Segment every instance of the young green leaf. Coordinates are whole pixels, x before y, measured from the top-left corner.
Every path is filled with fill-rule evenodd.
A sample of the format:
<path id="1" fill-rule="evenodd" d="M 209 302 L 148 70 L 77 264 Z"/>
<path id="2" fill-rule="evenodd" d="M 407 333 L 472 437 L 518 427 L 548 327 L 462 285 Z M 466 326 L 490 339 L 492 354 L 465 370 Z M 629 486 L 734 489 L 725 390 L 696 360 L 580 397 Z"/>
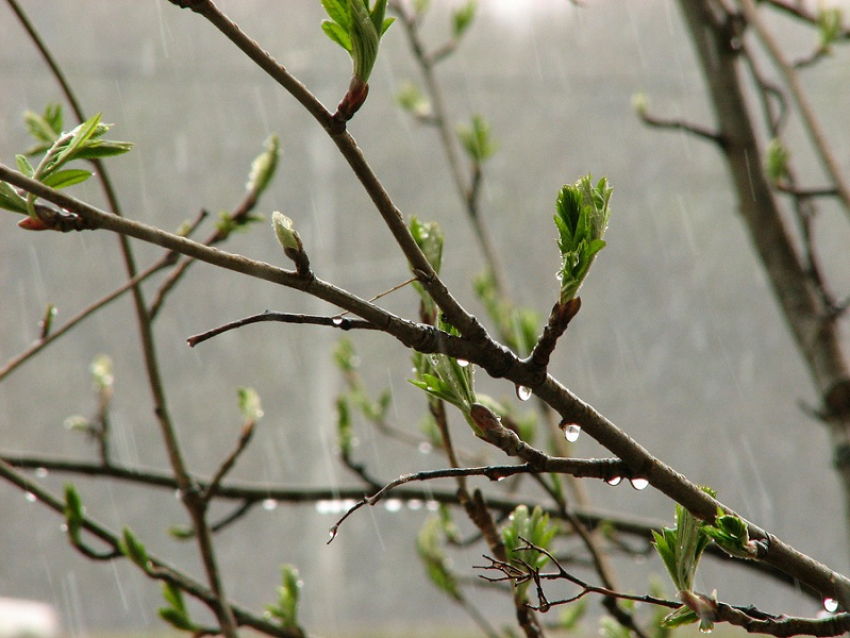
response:
<path id="1" fill-rule="evenodd" d="M 246 186 L 247 191 L 254 191 L 258 197 L 264 192 L 274 175 L 278 163 L 279 155 L 279 138 L 275 135 L 270 135 L 265 142 L 265 150 L 253 161 Z"/>
<path id="2" fill-rule="evenodd" d="M 146 571 L 150 568 L 150 562 L 144 545 L 138 540 L 130 529 L 125 527 L 123 530 L 122 539 L 120 545 L 121 552 L 138 566 Z"/>
<path id="3" fill-rule="evenodd" d="M 558 244 L 562 261 L 558 275 L 561 285 L 559 301 L 562 305 L 575 297 L 597 254 L 606 245 L 602 238 L 607 228 L 610 215 L 609 203 L 612 191 L 604 177 L 594 186 L 589 175 L 580 180 L 574 185 L 563 185 L 556 201 L 555 223 L 559 233 Z"/>
<path id="4" fill-rule="evenodd" d="M 489 122 L 482 116 L 477 114 L 472 117 L 470 126 L 458 126 L 457 131 L 458 138 L 470 159 L 477 164 L 482 164 L 494 154 L 498 149 L 498 144 L 493 141 L 491 134 L 491 128 Z"/>
<path id="5" fill-rule="evenodd" d="M 18 154 L 16 157 L 16 163 L 19 171 L 29 178 L 33 177 L 35 171 L 34 169 L 28 160 L 24 155 Z"/>
<path id="6" fill-rule="evenodd" d="M 65 504 L 64 513 L 66 521 L 68 537 L 74 542 L 79 542 L 80 534 L 84 517 L 84 510 L 81 499 L 74 485 L 66 483 L 64 488 L 65 496 Z"/>
<path id="7" fill-rule="evenodd" d="M 540 569 L 549 561 L 549 557 L 544 554 L 533 549 L 520 549 L 528 543 L 540 548 L 548 550 L 551 542 L 558 530 L 555 525 L 550 524 L 549 515 L 544 513 L 538 505 L 529 515 L 528 506 L 520 505 L 514 511 L 501 531 L 503 541 L 509 562 L 513 563 L 518 567 L 522 568 L 524 563 L 535 569 Z M 527 581 L 519 586 L 519 594 L 523 595 L 531 581 Z"/>
<path id="8" fill-rule="evenodd" d="M 770 180 L 774 183 L 779 183 L 788 173 L 788 163 L 790 159 L 790 152 L 780 139 L 774 138 L 769 143 L 766 150 L 766 171 Z"/>
<path id="9" fill-rule="evenodd" d="M 301 588 L 303 584 L 296 567 L 286 564 L 281 567 L 282 575 L 282 586 L 277 589 L 278 601 L 276 605 L 267 605 L 266 609 L 268 614 L 278 620 L 283 628 L 297 628 L 297 607 Z"/>
<path id="10" fill-rule="evenodd" d="M 353 64 L 353 75 L 363 83 L 367 83 L 376 60 L 380 39 L 392 22 L 393 18 L 385 18 L 387 0 L 377 0 L 373 7 L 369 7 L 369 0 L 322 0 L 322 4 L 331 20 L 322 21 L 322 29 L 330 39 L 338 44 L 350 54 Z"/>
<path id="11" fill-rule="evenodd" d="M 452 32 L 454 40 L 459 40 L 466 32 L 471 25 L 474 18 L 478 3 L 474 0 L 468 0 L 464 5 L 456 9 L 452 13 Z"/>
<path id="12" fill-rule="evenodd" d="M 28 214 L 28 209 L 26 203 L 26 199 L 20 196 L 12 186 L 5 182 L 0 182 L 0 208 L 14 212 L 24 214 Z"/>
<path id="13" fill-rule="evenodd" d="M 259 395 L 254 389 L 240 386 L 237 390 L 238 400 L 238 405 L 244 421 L 247 423 L 255 423 L 263 417 L 264 413 L 262 409 Z"/>
<path id="14" fill-rule="evenodd" d="M 42 181 L 45 185 L 56 189 L 60 189 L 80 183 L 84 182 L 92 176 L 92 172 L 81 169 L 66 169 L 51 173 L 45 177 Z"/>
<path id="15" fill-rule="evenodd" d="M 443 547 L 444 523 L 439 517 L 432 517 L 426 520 L 417 538 L 417 551 L 426 569 L 427 574 L 434 585 L 454 600 L 461 600 L 462 598 L 456 577 L 449 567 L 450 564 Z"/>
<path id="16" fill-rule="evenodd" d="M 163 607 L 158 609 L 158 616 L 175 628 L 182 631 L 197 632 L 201 629 L 200 625 L 193 622 L 186 613 L 182 613 L 178 610 L 170 607 Z"/>

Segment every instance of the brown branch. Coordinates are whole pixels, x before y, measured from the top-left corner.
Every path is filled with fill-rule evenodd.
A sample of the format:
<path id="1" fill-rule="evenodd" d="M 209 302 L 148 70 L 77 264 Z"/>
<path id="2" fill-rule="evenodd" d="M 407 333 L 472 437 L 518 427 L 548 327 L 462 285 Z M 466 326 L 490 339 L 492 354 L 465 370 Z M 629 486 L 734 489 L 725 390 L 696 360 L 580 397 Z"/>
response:
<path id="1" fill-rule="evenodd" d="M 164 560 L 148 552 L 152 573 L 155 578 L 169 582 L 197 600 L 209 606 L 215 605 L 217 600 L 216 595 L 212 590 L 184 574 Z M 30 494 L 39 502 L 64 517 L 65 503 L 15 470 L 6 461 L 0 460 L 0 477 Z M 283 628 L 258 616 L 235 604 L 231 606 L 238 623 L 278 638 L 303 638 L 303 634 L 298 628 Z M 121 538 L 87 514 L 81 519 L 81 528 L 122 556 L 121 547 Z"/>
<path id="2" fill-rule="evenodd" d="M 228 323 L 206 332 L 188 337 L 187 342 L 190 347 L 194 347 L 199 344 L 221 334 L 231 330 L 255 323 L 266 322 L 276 322 L 305 325 L 317 325 L 330 327 L 345 331 L 357 329 L 368 330 L 382 330 L 378 326 L 368 321 L 356 319 L 350 319 L 343 317 L 327 317 L 265 311 L 265 312 Z"/>

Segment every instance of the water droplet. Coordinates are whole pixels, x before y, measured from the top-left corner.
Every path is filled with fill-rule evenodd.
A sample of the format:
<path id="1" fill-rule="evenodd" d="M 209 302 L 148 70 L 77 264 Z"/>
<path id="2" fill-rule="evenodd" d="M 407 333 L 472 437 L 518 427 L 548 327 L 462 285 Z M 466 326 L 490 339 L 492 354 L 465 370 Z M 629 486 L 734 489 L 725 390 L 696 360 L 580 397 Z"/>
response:
<path id="1" fill-rule="evenodd" d="M 712 633 L 713 628 L 710 626 L 703 626 L 701 625 L 699 629 L 700 633 L 704 634 L 708 634 Z"/>
<path id="2" fill-rule="evenodd" d="M 335 538 L 337 534 L 337 530 L 336 528 L 332 528 L 329 532 L 329 542 L 335 539 Z"/>
<path id="3" fill-rule="evenodd" d="M 433 451 L 433 447 L 431 443 L 426 441 L 419 443 L 418 450 L 421 454 L 429 454 Z"/>
<path id="4" fill-rule="evenodd" d="M 532 390 L 526 386 L 518 385 L 516 387 L 516 392 L 517 398 L 521 401 L 528 401 L 532 395 Z"/>
<path id="5" fill-rule="evenodd" d="M 568 424 L 564 430 L 565 439 L 571 443 L 575 442 L 579 439 L 581 432 L 581 427 L 576 424 L 572 423 Z"/>
<path id="6" fill-rule="evenodd" d="M 343 318 L 341 317 L 334 317 L 332 320 L 333 325 L 337 326 L 341 326 L 343 323 Z"/>
<path id="7" fill-rule="evenodd" d="M 431 500 L 426 503 L 426 509 L 431 512 L 435 512 L 439 510 L 439 504 L 437 501 Z"/>
<path id="8" fill-rule="evenodd" d="M 467 367 L 469 364 L 468 360 L 457 358 L 459 359 L 456 359 L 458 365 L 463 368 Z"/>
<path id="9" fill-rule="evenodd" d="M 384 506 L 387 512 L 397 512 L 401 510 L 403 506 L 403 502 L 399 499 L 389 499 L 384 502 Z"/>
<path id="10" fill-rule="evenodd" d="M 30 492 L 26 492 L 25 497 L 26 501 L 31 503 L 36 502 L 37 498 L 36 495 Z"/>
<path id="11" fill-rule="evenodd" d="M 614 476 L 606 481 L 606 483 L 612 486 L 616 486 L 620 484 L 622 480 L 622 477 L 618 476 Z"/>
<path id="12" fill-rule="evenodd" d="M 68 528 L 67 524 L 64 523 L 60 525 L 60 531 L 64 533 L 68 532 Z"/>
<path id="13" fill-rule="evenodd" d="M 838 609 L 839 605 L 837 600 L 829 597 L 828 597 L 823 600 L 823 606 L 824 610 L 830 613 L 835 613 Z"/>
<path id="14" fill-rule="evenodd" d="M 267 511 L 271 511 L 277 509 L 278 502 L 274 499 L 271 498 L 263 500 L 262 505 L 263 509 Z"/>
<path id="15" fill-rule="evenodd" d="M 406 503 L 409 510 L 415 511 L 420 510 L 424 504 L 422 500 L 416 499 L 412 499 Z"/>
<path id="16" fill-rule="evenodd" d="M 633 488 L 640 491 L 645 489 L 649 486 L 649 481 L 645 478 L 631 478 L 630 482 Z"/>
<path id="17" fill-rule="evenodd" d="M 45 478 L 48 476 L 49 472 L 46 468 L 42 467 L 36 468 L 35 475 L 35 476 L 39 478 Z"/>

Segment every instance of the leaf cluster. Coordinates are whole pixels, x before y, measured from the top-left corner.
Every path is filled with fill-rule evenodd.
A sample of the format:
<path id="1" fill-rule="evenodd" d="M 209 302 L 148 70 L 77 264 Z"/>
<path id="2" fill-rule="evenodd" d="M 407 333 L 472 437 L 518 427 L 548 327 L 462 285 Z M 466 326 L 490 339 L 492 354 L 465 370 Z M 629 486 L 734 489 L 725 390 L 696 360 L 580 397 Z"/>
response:
<path id="1" fill-rule="evenodd" d="M 596 256 L 606 245 L 603 238 L 610 216 L 609 203 L 612 191 L 604 177 L 594 187 L 590 174 L 580 179 L 575 185 L 563 185 L 556 201 L 555 223 L 559 233 L 558 245 L 563 262 L 557 276 L 561 283 L 560 302 L 562 305 L 575 297 Z"/>
<path id="2" fill-rule="evenodd" d="M 68 132 L 61 132 L 63 121 L 61 106 L 48 104 L 42 116 L 28 110 L 24 117 L 26 128 L 38 143 L 26 153 L 15 156 L 18 170 L 27 177 L 38 181 L 51 188 L 60 189 L 84 182 L 92 176 L 92 172 L 84 169 L 62 168 L 74 160 L 93 160 L 123 154 L 133 148 L 130 142 L 109 141 L 102 138 L 112 125 L 101 122 L 101 114 L 97 114 Z M 35 217 L 35 195 L 29 194 L 25 198 L 7 182 L 0 182 L 0 208 Z M 44 152 L 44 156 L 35 167 L 26 156 Z"/>
<path id="3" fill-rule="evenodd" d="M 484 116 L 477 114 L 472 116 L 470 126 L 462 125 L 457 127 L 457 136 L 467 154 L 474 163 L 480 165 L 495 154 L 500 146 L 492 139 L 491 126 Z"/>
<path id="4" fill-rule="evenodd" d="M 530 514 L 527 505 L 519 505 L 510 516 L 507 522 L 501 529 L 502 538 L 509 563 L 521 568 L 529 567 L 535 570 L 539 570 L 549 561 L 549 557 L 545 554 L 528 547 L 529 544 L 539 548 L 548 550 L 558 530 L 557 526 L 550 523 L 549 515 L 537 505 Z M 519 593 L 523 594 L 530 581 L 521 584 Z"/>
<path id="5" fill-rule="evenodd" d="M 350 54 L 353 64 L 353 74 L 363 82 L 367 82 L 377 57 L 380 39 L 395 19 L 385 17 L 387 0 L 377 0 L 372 8 L 368 0 L 322 0 L 322 4 L 330 19 L 322 21 L 322 28 L 326 35 Z"/>
<path id="6" fill-rule="evenodd" d="M 424 565 L 429 578 L 436 587 L 454 600 L 461 600 L 462 597 L 456 576 L 450 568 L 451 562 L 445 552 L 443 539 L 447 536 L 446 529 L 447 520 L 443 517 L 430 517 L 425 522 L 417 538 L 417 552 Z"/>
<path id="7" fill-rule="evenodd" d="M 267 614 L 280 622 L 281 628 L 297 628 L 297 610 L 301 588 L 303 584 L 297 568 L 289 564 L 284 564 L 281 569 L 282 575 L 282 585 L 277 589 L 278 599 L 277 604 L 265 606 Z"/>

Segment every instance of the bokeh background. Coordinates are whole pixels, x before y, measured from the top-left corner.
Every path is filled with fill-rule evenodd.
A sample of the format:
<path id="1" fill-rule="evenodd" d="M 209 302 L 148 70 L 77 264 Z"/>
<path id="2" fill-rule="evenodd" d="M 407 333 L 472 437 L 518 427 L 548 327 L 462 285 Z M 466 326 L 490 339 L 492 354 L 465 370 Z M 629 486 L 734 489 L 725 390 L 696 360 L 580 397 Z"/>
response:
<path id="1" fill-rule="evenodd" d="M 583 308 L 554 357 L 552 370 L 567 386 L 692 480 L 716 488 L 724 502 L 794 546 L 837 569 L 847 569 L 846 533 L 826 434 L 797 404 L 817 400 L 737 215 L 720 156 L 713 147 L 682 134 L 648 130 L 629 106 L 634 92 L 645 92 L 655 113 L 711 124 L 702 78 L 675 3 L 667 1 L 567 3 L 481 0 L 477 20 L 456 55 L 437 69 L 454 121 L 482 113 L 490 122 L 500 150 L 486 167 L 481 210 L 505 266 L 513 299 L 546 315 L 557 293 L 554 200 L 560 186 L 588 173 L 608 177 L 615 189 L 608 243 L 582 292 Z M 284 151 L 277 178 L 259 206 L 263 213 L 280 210 L 295 220 L 318 276 L 368 298 L 406 279 L 407 267 L 368 200 L 333 144 L 304 110 L 201 18 L 163 1 L 21 2 L 62 65 L 86 109 L 115 124 L 112 137 L 136 142 L 133 152 L 108 163 L 128 217 L 170 229 L 206 210 L 228 210 L 241 199 L 249 165 L 270 133 L 279 133 Z M 185 337 L 264 309 L 329 314 L 335 309 L 290 290 L 196 264 L 157 322 L 156 331 L 173 414 L 192 470 L 208 476 L 233 445 L 240 422 L 235 388 L 249 385 L 260 393 L 266 415 L 232 478 L 294 486 L 343 486 L 355 481 L 334 459 L 335 397 L 343 385 L 331 359 L 337 333 L 313 327 L 256 324 L 189 349 Z M 274 600 L 281 562 L 297 564 L 304 580 L 301 621 L 324 635 L 348 635 L 369 627 L 423 628 L 472 623 L 430 586 L 414 552 L 415 533 L 429 512 L 370 508 L 349 519 L 333 545 L 324 544 L 335 517 L 304 506 L 281 505 L 254 513 L 216 538 L 229 593 L 254 609 Z M 94 458 L 92 442 L 62 427 L 67 416 L 95 411 L 88 365 L 101 352 L 115 364 L 114 455 L 122 464 L 167 467 L 146 387 L 130 299 L 122 297 L 0 384 L 0 450 Z M 0 487 L 0 596 L 38 599 L 55 605 L 67 633 L 159 630 L 159 588 L 126 564 L 91 564 L 69 548 L 55 516 L 8 485 Z M 451 181 L 435 131 L 412 122 L 392 100 L 402 81 L 420 79 L 398 25 L 384 39 L 367 104 L 349 128 L 402 212 L 439 222 L 447 234 L 443 276 L 466 306 L 480 313 L 469 282 L 484 264 Z M 116 239 L 104 233 L 70 235 L 22 233 L 11 214 L 0 215 L 0 363 L 33 342 L 46 303 L 57 305 L 59 323 L 124 281 Z M 221 2 L 235 21 L 331 107 L 349 84 L 350 62 L 321 32 L 322 9 L 317 1 Z M 187 521 L 173 494 L 73 476 L 91 515 L 116 529 L 129 525 L 150 549 L 201 574 L 194 545 L 174 542 L 166 530 Z M 7 164 L 29 144 L 20 116 L 62 96 L 7 6 L 0 7 L 0 159 Z M 415 434 L 422 412 L 422 396 L 411 386 L 408 353 L 385 335 L 353 334 L 370 389 L 393 389 L 393 423 Z M 731 603 L 753 603 L 773 612 L 815 613 L 815 606 L 789 590 L 706 564 L 699 586 Z M 845 166 L 849 160 L 846 121 L 850 67 L 839 54 L 803 76 Z M 386 481 L 404 472 L 442 466 L 442 459 L 381 438 L 358 423 L 358 457 Z M 598 508 L 671 521 L 673 505 L 652 491 L 587 484 Z M 837 291 L 850 288 L 849 236 L 839 211 L 826 208 L 816 236 Z M 287 263 L 266 222 L 231 240 L 226 249 L 280 265 Z M 423 32 L 435 47 L 448 36 L 451 2 L 434 2 Z M 815 34 L 779 18 L 772 23 L 794 53 L 813 48 Z M 663 571 L 653 559 L 620 572 L 624 589 L 645 590 L 647 573 Z M 416 296 L 408 287 L 384 300 L 398 314 L 415 318 Z M 819 183 L 800 132 L 791 128 L 805 179 Z M 510 401 L 514 388 L 479 376 L 480 389 Z M 497 620 L 509 618 L 498 597 L 475 598 Z M 480 551 L 456 553 L 454 566 L 469 573 Z M 574 450 L 585 457 L 607 454 L 584 436 Z M 456 436 L 473 451 L 485 451 L 455 420 Z M 159 257 L 159 249 L 136 244 L 141 265 Z M 102 206 L 96 185 L 83 185 L 75 193 Z M 51 474 L 43 482 L 58 492 L 69 477 Z"/>

